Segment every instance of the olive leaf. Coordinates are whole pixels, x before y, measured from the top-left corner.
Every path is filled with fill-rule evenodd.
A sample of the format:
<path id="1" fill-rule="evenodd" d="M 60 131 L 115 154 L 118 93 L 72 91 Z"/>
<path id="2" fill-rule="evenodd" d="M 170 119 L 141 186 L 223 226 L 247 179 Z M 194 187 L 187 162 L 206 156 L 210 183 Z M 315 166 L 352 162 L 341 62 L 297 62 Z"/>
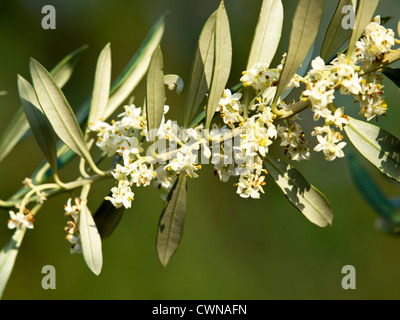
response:
<path id="1" fill-rule="evenodd" d="M 62 141 L 72 150 L 77 154 L 85 159 L 98 175 L 103 173 L 95 166 L 89 151 L 76 118 L 68 102 L 62 92 L 56 84 L 47 70 L 37 61 L 31 58 L 30 63 L 30 69 L 33 83 L 38 100 L 42 109 L 52 126 L 55 132 Z"/>
<path id="2" fill-rule="evenodd" d="M 56 144 L 58 140 L 49 122 L 41 109 L 35 93 L 34 89 L 30 83 L 18 74 L 18 89 L 21 103 L 34 136 L 37 142 L 49 164 L 54 174 L 57 172 L 57 159 Z"/>
<path id="3" fill-rule="evenodd" d="M 348 50 L 346 55 L 349 57 L 353 54 L 357 42 L 363 33 L 365 29 L 369 23 L 379 3 L 379 0 L 358 0 L 357 12 L 351 36 L 349 41 Z"/>
<path id="4" fill-rule="evenodd" d="M 247 70 L 253 67 L 257 63 L 265 64 L 269 65 L 273 58 L 277 49 L 281 37 L 283 21 L 283 8 L 281 0 L 263 0 L 262 6 L 251 48 L 247 65 Z"/>
<path id="5" fill-rule="evenodd" d="M 164 14 L 156 22 L 136 53 L 125 68 L 111 86 L 110 94 L 104 120 L 111 116 L 124 100 L 125 101 L 146 73 L 152 55 L 161 40 L 165 27 L 165 20 L 166 14 Z M 44 182 L 51 174 L 51 170 L 46 169 L 48 166 L 47 162 L 41 165 L 36 171 L 32 177 L 34 181 Z M 81 106 L 76 114 L 77 121 L 81 124 L 87 119 L 90 108 L 90 96 L 82 106 Z M 59 159 L 59 168 L 61 168 L 70 162 L 74 158 L 75 154 L 68 149 L 64 149 L 63 151 L 58 153 Z M 21 108 L 22 116 L 25 117 L 22 109 Z M 36 179 L 37 174 L 41 175 Z M 1 156 L 2 149 L 0 149 L 0 154 Z M 60 151 L 61 146 L 57 149 Z"/>
<path id="6" fill-rule="evenodd" d="M 217 11 L 215 25 L 215 56 L 212 80 L 208 101 L 207 108 L 205 126 L 207 130 L 210 127 L 212 119 L 224 91 L 230 74 L 232 59 L 232 47 L 230 30 L 228 16 L 223 2 L 222 0 Z"/>
<path id="7" fill-rule="evenodd" d="M 145 75 L 154 52 L 159 45 L 163 36 L 165 27 L 165 19 L 167 14 L 163 14 L 154 25 L 136 53 L 126 67 L 113 84 L 110 91 L 110 96 L 104 118 L 105 119 L 111 116 L 114 112 L 129 96 L 134 89 Z"/>
<path id="8" fill-rule="evenodd" d="M 382 69 L 382 73 L 387 77 L 395 84 L 400 88 L 400 68 L 399 68 L 386 67 Z"/>
<path id="9" fill-rule="evenodd" d="M 198 42 L 195 56 L 192 67 L 185 109 L 184 122 L 186 128 L 197 112 L 208 91 L 210 89 L 213 71 L 215 50 L 215 22 L 217 11 L 215 11 L 207 20 L 201 32 Z"/>
<path id="10" fill-rule="evenodd" d="M 111 79 L 111 50 L 109 42 L 101 52 L 98 59 L 95 73 L 95 77 L 90 110 L 88 122 L 89 124 L 93 124 L 97 121 L 103 119 L 106 109 L 108 103 L 110 87 Z"/>
<path id="11" fill-rule="evenodd" d="M 302 174 L 290 165 L 270 155 L 265 158 L 264 164 L 268 172 L 277 184 L 289 201 L 309 220 L 320 227 L 325 227 L 332 224 L 333 212 L 331 207 L 326 198 L 301 175 Z"/>
<path id="12" fill-rule="evenodd" d="M 163 59 L 162 52 L 159 46 L 154 53 L 150 63 L 147 75 L 146 82 L 146 109 L 149 141 L 154 141 L 158 130 L 162 121 L 164 111 L 165 97 L 164 79 L 163 64 Z"/>
<path id="13" fill-rule="evenodd" d="M 21 229 L 16 229 L 12 237 L 8 243 L 0 252 L 0 298 L 1 300 L 5 288 L 13 269 L 18 252 L 26 230 L 25 228 Z"/>
<path id="14" fill-rule="evenodd" d="M 280 77 L 272 105 L 276 107 L 279 98 L 308 54 L 313 44 L 318 32 L 323 12 L 323 2 L 319 0 L 300 0 L 295 13 L 293 20 L 288 50 L 286 58 Z"/>
<path id="15" fill-rule="evenodd" d="M 344 129 L 348 137 L 352 143 L 364 157 L 382 172 L 389 177 L 399 182 L 400 182 L 400 141 L 391 134 L 380 128 L 367 122 L 354 119 L 354 118 L 349 117 L 349 122 Z"/>
<path id="16" fill-rule="evenodd" d="M 17 111 L 2 135 L 0 139 L 0 162 L 7 156 L 30 129 L 29 124 L 25 115 L 24 110 L 21 106 Z"/>
<path id="17" fill-rule="evenodd" d="M 99 275 L 101 271 L 103 262 L 102 251 L 102 247 L 101 238 L 94 221 L 91 213 L 88 208 L 86 204 L 82 206 L 79 217 L 79 228 L 82 251 L 83 257 L 87 265 L 94 274 Z"/>
<path id="18" fill-rule="evenodd" d="M 182 236 L 186 212 L 186 202 L 187 194 L 186 175 L 181 174 L 174 184 L 168 196 L 165 207 L 161 215 L 159 223 L 156 244 L 158 257 L 164 268 L 166 266 L 178 247 Z"/>
<path id="19" fill-rule="evenodd" d="M 72 75 L 75 66 L 79 60 L 82 54 L 88 47 L 88 45 L 83 45 L 70 53 L 59 62 L 50 72 L 56 84 L 61 88 L 66 84 Z"/>
<path id="20" fill-rule="evenodd" d="M 301 87 L 292 87 L 288 89 L 285 89 L 283 93 L 281 95 L 281 99 L 289 104 L 294 100 L 297 101 L 298 97 L 302 96 L 302 91 L 305 89 L 300 86 Z M 310 65 L 312 61 L 313 57 L 315 57 L 314 53 L 315 51 L 315 44 L 313 44 L 303 62 L 296 72 L 299 76 L 304 77 L 307 73 L 310 68 Z M 267 89 L 271 89 L 271 93 L 274 93 L 275 88 L 271 87 Z"/>
<path id="21" fill-rule="evenodd" d="M 184 88 L 184 82 L 182 78 L 177 75 L 173 74 L 169 74 L 164 76 L 164 83 L 167 87 L 168 89 L 172 91 L 176 91 L 177 95 L 181 94 Z"/>
<path id="22" fill-rule="evenodd" d="M 352 29 L 350 28 L 345 29 L 342 25 L 342 22 L 347 12 L 343 13 L 343 8 L 352 4 L 353 0 L 340 0 L 332 17 L 324 38 L 321 48 L 320 52 L 320 56 L 326 63 L 339 51 L 342 46 L 351 35 Z"/>
<path id="23" fill-rule="evenodd" d="M 0 163 L 22 139 L 28 135 L 30 127 L 25 115 L 22 105 L 17 111 L 10 123 L 0 138 Z M 74 68 L 84 50 L 86 50 L 88 46 L 84 45 L 72 52 L 64 58 L 52 69 L 50 73 L 57 84 L 61 89 L 67 82 L 71 76 Z"/>
<path id="24" fill-rule="evenodd" d="M 348 164 L 350 173 L 352 178 L 360 193 L 366 202 L 380 215 L 384 218 L 392 223 L 399 225 L 400 223 L 400 215 L 392 204 L 385 196 L 380 189 L 373 180 L 357 158 L 354 154 L 350 152 L 347 156 Z"/>
<path id="25" fill-rule="evenodd" d="M 119 223 L 122 217 L 123 213 L 125 209 L 124 206 L 117 208 L 108 200 L 103 200 L 99 208 L 98 208 L 93 216 L 96 225 L 99 233 L 102 239 L 110 236 Z"/>

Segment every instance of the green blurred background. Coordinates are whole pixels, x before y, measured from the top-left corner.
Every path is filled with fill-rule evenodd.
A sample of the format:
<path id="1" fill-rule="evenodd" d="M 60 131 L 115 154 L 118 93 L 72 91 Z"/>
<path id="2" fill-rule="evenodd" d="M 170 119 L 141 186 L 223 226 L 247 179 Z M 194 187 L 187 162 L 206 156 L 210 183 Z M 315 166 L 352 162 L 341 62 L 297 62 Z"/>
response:
<path id="1" fill-rule="evenodd" d="M 100 276 L 93 275 L 85 265 L 81 255 L 71 255 L 63 228 L 67 223 L 62 209 L 67 198 L 78 194 L 63 195 L 50 199 L 36 217 L 35 229 L 27 232 L 13 272 L 4 295 L 6 299 L 400 299 L 400 240 L 377 231 L 374 226 L 376 215 L 357 192 L 351 181 L 345 158 L 326 163 L 321 154 L 312 152 L 312 161 L 294 164 L 306 177 L 328 197 L 335 211 L 333 226 L 322 229 L 308 222 L 287 200 L 270 179 L 260 200 L 242 200 L 235 192 L 233 179 L 223 185 L 212 175 L 212 168 L 204 166 L 198 179 L 189 181 L 188 212 L 181 246 L 166 269 L 159 264 L 155 250 L 155 240 L 159 216 L 163 205 L 159 192 L 153 187 L 137 189 L 133 208 L 127 211 L 114 234 L 103 242 L 104 267 Z M 177 73 L 187 82 L 198 36 L 206 19 L 218 6 L 218 0 L 157 0 L 135 1 L 76 0 L 62 1 L 20 0 L 2 0 L 0 4 L 0 89 L 8 91 L 8 95 L 0 98 L 0 135 L 4 130 L 19 106 L 15 79 L 18 73 L 29 79 L 28 62 L 32 56 L 49 69 L 73 49 L 85 44 L 89 44 L 64 92 L 73 108 L 77 108 L 91 92 L 97 55 L 107 42 L 111 42 L 114 77 L 122 70 L 159 16 L 168 9 L 166 31 L 162 43 L 166 73 Z M 245 64 L 262 1 L 226 0 L 233 41 L 233 67 L 229 86 L 237 83 Z M 24 178 L 30 175 L 43 159 L 33 137 L 28 137 L 2 163 L 0 174 L 0 198 L 6 199 L 19 189 Z M 379 120 L 382 127 L 399 137 L 399 90 L 390 82 L 385 80 L 385 91 L 389 106 L 388 116 Z M 286 49 L 292 17 L 297 0 L 284 0 L 285 22 L 283 38 L 275 64 Z M 356 268 L 357 290 L 346 290 L 341 288 L 342 266 L 351 264 Z M 56 30 L 41 29 L 42 7 L 50 3 L 56 7 Z M 381 185 L 387 196 L 400 196 L 399 185 L 382 177 L 374 168 L 369 167 L 369 172 Z M 56 290 L 42 290 L 43 265 L 54 265 L 57 273 Z M 89 200 L 93 211 L 113 184 L 109 181 L 94 187 Z M 171 117 L 182 121 L 184 97 L 168 94 L 168 103 L 171 107 Z M 400 1 L 384 0 L 377 11 L 382 17 L 400 13 Z M 8 210 L 0 210 L 0 246 L 4 245 L 12 234 L 7 228 Z M 335 1 L 326 1 L 322 30 L 326 28 L 335 6 Z M 77 174 L 76 161 L 60 174 L 64 180 L 74 179 Z M 143 84 L 134 92 L 138 106 L 143 98 Z M 309 121 L 304 126 L 308 133 L 315 124 Z M 389 27 L 396 29 L 397 17 L 388 23 Z M 350 107 L 352 103 L 348 100 L 337 100 Z"/>

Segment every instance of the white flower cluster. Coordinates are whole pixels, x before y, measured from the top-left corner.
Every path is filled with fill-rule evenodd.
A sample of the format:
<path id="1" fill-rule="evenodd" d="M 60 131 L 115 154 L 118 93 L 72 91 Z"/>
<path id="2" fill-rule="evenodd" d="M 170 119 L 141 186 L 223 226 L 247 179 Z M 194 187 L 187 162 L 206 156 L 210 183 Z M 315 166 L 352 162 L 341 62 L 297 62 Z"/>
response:
<path id="1" fill-rule="evenodd" d="M 378 15 L 367 27 L 364 35 L 357 43 L 353 54 L 349 58 L 344 54 L 339 54 L 328 66 L 319 56 L 311 62 L 312 69 L 301 81 L 305 83 L 307 87 L 303 94 L 311 103 L 311 109 L 314 114 L 314 120 L 325 118 L 325 125 L 321 127 L 316 127 L 313 135 L 317 136 L 318 145 L 313 150 L 318 151 L 323 151 L 327 160 L 333 160 L 337 157 L 344 157 L 342 149 L 346 143 L 341 141 L 343 137 L 340 133 L 331 128 L 331 125 L 341 130 L 343 125 L 348 124 L 348 119 L 343 112 L 343 107 L 336 110 L 333 104 L 335 91 L 339 89 L 341 94 L 352 94 L 361 107 L 360 115 L 368 120 L 386 113 L 387 105 L 383 97 L 382 77 L 376 73 L 363 75 L 358 74 L 363 65 L 382 58 L 385 53 L 389 52 L 394 43 L 394 34 L 391 29 L 387 29 L 380 25 L 380 18 Z"/>
<path id="2" fill-rule="evenodd" d="M 381 25 L 381 21 L 380 16 L 376 16 L 372 22 L 368 24 L 364 33 L 364 37 L 363 37 L 357 42 L 356 47 L 356 53 L 357 59 L 363 62 L 372 62 L 377 59 L 382 59 L 385 53 L 389 52 L 395 43 L 394 38 L 395 35 L 392 29 L 387 29 Z"/>
<path id="3" fill-rule="evenodd" d="M 216 109 L 222 119 L 222 126 L 214 125 L 207 134 L 203 134 L 203 125 L 192 128 L 182 128 L 175 122 L 164 118 L 170 107 L 165 106 L 161 125 L 156 134 L 156 143 L 148 147 L 145 155 L 143 146 L 148 140 L 147 123 L 145 111 L 133 105 L 125 106 L 125 112 L 119 115 L 119 121 L 114 121 L 110 124 L 100 121 L 90 125 L 90 129 L 98 134 L 97 146 L 110 156 L 118 155 L 120 159 L 112 174 L 117 181 L 110 196 L 106 197 L 117 208 L 122 207 L 129 208 L 134 198 L 133 187 L 148 186 L 151 182 L 159 188 L 170 189 L 179 173 L 195 179 L 202 163 L 208 163 L 210 159 L 220 180 L 226 183 L 231 176 L 238 176 L 237 193 L 244 198 L 259 198 L 265 184 L 264 179 L 263 158 L 267 155 L 274 140 L 278 139 L 289 159 L 296 161 L 307 160 L 311 157 L 304 131 L 295 116 L 276 124 L 276 110 L 271 106 L 286 57 L 284 56 L 279 67 L 270 70 L 269 65 L 259 63 L 244 72 L 240 80 L 243 84 L 244 89 L 233 94 L 229 89 L 225 89 Z M 314 150 L 323 152 L 327 161 L 344 157 L 343 148 L 346 144 L 340 132 L 348 122 L 348 118 L 344 113 L 344 108 L 336 108 L 333 104 L 335 98 L 334 94 L 338 89 L 343 94 L 352 94 L 361 106 L 360 114 L 368 120 L 385 113 L 387 107 L 382 95 L 382 78 L 376 74 L 360 75 L 362 65 L 383 57 L 394 44 L 393 32 L 381 26 L 379 15 L 368 26 L 350 58 L 340 53 L 328 66 L 319 56 L 311 62 L 311 69 L 304 78 L 296 74 L 289 83 L 287 89 L 298 87 L 303 83 L 307 86 L 303 93 L 304 99 L 310 99 L 314 120 L 324 119 L 324 125 L 315 127 L 312 135 L 316 136 L 318 143 Z M 245 99 L 246 93 L 250 88 L 254 89 L 256 94 L 253 100 Z M 279 99 L 276 109 L 284 109 L 290 107 Z M 224 135 L 234 139 L 234 143 L 229 144 L 223 139 Z M 207 145 L 212 141 L 212 149 Z"/>
<path id="4" fill-rule="evenodd" d="M 26 228 L 28 229 L 32 229 L 34 228 L 33 224 L 34 220 L 33 216 L 28 210 L 27 214 L 23 213 L 19 211 L 16 213 L 13 211 L 9 211 L 10 218 L 8 221 L 8 228 L 11 229 L 17 229 L 22 230 Z"/>
<path id="5" fill-rule="evenodd" d="M 79 229 L 78 225 L 79 221 L 79 215 L 84 204 L 84 201 L 78 198 L 74 199 L 75 204 L 72 206 L 72 200 L 73 199 L 69 198 L 66 205 L 64 205 L 65 215 L 70 219 L 67 223 L 65 230 L 67 234 L 66 239 L 71 243 L 71 247 L 70 252 L 73 253 L 82 253 L 82 249 L 81 244 Z"/>
<path id="6" fill-rule="evenodd" d="M 255 100 L 247 110 L 256 110 L 255 114 L 250 117 L 244 117 L 244 112 L 245 106 L 239 101 L 242 97 L 242 93 L 238 93 L 232 94 L 229 89 L 225 89 L 222 97 L 219 102 L 217 109 L 220 113 L 224 123 L 228 125 L 231 129 L 240 128 L 239 142 L 233 146 L 233 160 L 227 154 L 226 146 L 223 146 L 215 153 L 223 160 L 214 166 L 221 181 L 227 182 L 229 177 L 239 175 L 239 181 L 237 184 L 237 192 L 241 197 L 246 198 L 250 197 L 256 199 L 260 198 L 260 193 L 264 192 L 262 186 L 265 185 L 263 173 L 263 164 L 261 156 L 265 156 L 268 152 L 268 148 L 277 136 L 276 126 L 273 123 L 274 116 L 270 107 L 263 103 L 262 98 Z M 249 72 L 244 75 L 249 84 L 261 89 L 263 85 L 258 80 L 267 81 L 267 77 L 263 76 L 261 78 L 253 77 L 250 81 Z M 223 132 L 230 129 L 223 127 L 220 131 Z M 270 72 L 264 68 L 265 73 Z M 250 74 L 255 74 L 251 69 Z"/>
<path id="7" fill-rule="evenodd" d="M 303 160 L 307 160 L 310 158 L 310 154 L 309 150 L 306 146 L 308 142 L 305 139 L 305 135 L 300 125 L 296 122 L 289 122 L 287 126 L 283 126 L 278 124 L 277 131 L 278 129 L 278 135 L 281 139 L 281 143 L 280 145 L 285 147 L 284 153 L 289 155 L 289 159 L 297 161 Z"/>
<path id="8" fill-rule="evenodd" d="M 167 190 L 171 188 L 176 176 L 182 173 L 192 178 L 197 177 L 196 171 L 202 167 L 198 163 L 196 151 L 202 149 L 204 157 L 209 158 L 211 153 L 206 140 L 201 134 L 202 125 L 196 128 L 184 129 L 171 120 L 165 120 L 165 115 L 169 109 L 168 105 L 164 107 L 164 116 L 157 132 L 157 142 L 148 148 L 145 155 L 143 153 L 142 142 L 148 140 L 147 124 L 145 112 L 133 105 L 125 106 L 125 112 L 119 115 L 121 121 L 115 121 L 110 124 L 100 121 L 91 126 L 91 130 L 97 132 L 98 137 L 97 146 L 110 155 L 119 155 L 122 159 L 122 164 L 117 164 L 112 174 L 117 181 L 117 185 L 111 189 L 113 195 L 106 197 L 117 208 L 123 207 L 130 208 L 134 197 L 132 187 L 147 186 L 153 181 L 156 186 Z"/>

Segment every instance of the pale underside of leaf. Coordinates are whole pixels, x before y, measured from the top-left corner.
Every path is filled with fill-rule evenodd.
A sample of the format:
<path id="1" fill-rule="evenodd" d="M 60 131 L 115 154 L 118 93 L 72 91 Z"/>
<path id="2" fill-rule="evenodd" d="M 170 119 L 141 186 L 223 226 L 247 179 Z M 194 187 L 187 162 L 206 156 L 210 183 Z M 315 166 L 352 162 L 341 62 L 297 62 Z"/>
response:
<path id="1" fill-rule="evenodd" d="M 279 43 L 282 31 L 283 19 L 283 8 L 281 0 L 264 0 L 262 6 L 259 18 L 254 36 L 247 66 L 247 70 L 251 68 L 258 63 L 269 65 L 274 56 Z"/>
<path id="2" fill-rule="evenodd" d="M 38 144 L 50 165 L 54 173 L 57 172 L 57 157 L 56 150 L 57 138 L 50 124 L 41 109 L 35 93 L 34 89 L 29 82 L 20 76 L 18 76 L 18 88 L 20 99 L 29 123 L 34 136 Z"/>
<path id="3" fill-rule="evenodd" d="M 99 120 L 102 120 L 105 114 L 107 105 L 108 103 L 110 87 L 111 79 L 111 50 L 109 42 L 101 52 L 99 56 L 96 68 L 94 84 L 91 103 L 91 109 L 89 115 L 88 123 L 94 123 Z"/>
<path id="4" fill-rule="evenodd" d="M 383 173 L 389 177 L 399 182 L 400 182 L 400 141 L 395 137 L 381 128 L 364 121 L 357 120 L 353 118 L 349 117 L 349 124 L 345 126 L 344 130 L 352 143 L 365 158 L 369 161 Z"/>
<path id="5" fill-rule="evenodd" d="M 214 64 L 215 44 L 215 21 L 217 12 L 214 12 L 209 18 L 203 28 L 198 41 L 197 48 L 192 68 L 191 75 L 187 97 L 185 112 L 185 128 L 190 123 L 197 112 L 209 89 L 210 89 Z"/>
<path id="6" fill-rule="evenodd" d="M 293 77 L 299 67 L 306 57 L 311 48 L 318 33 L 323 11 L 323 2 L 320 0 L 300 0 L 295 13 L 293 21 L 288 50 L 285 63 L 282 71 L 280 77 L 273 103 L 273 105 L 276 105 L 281 95 Z"/>
<path id="7" fill-rule="evenodd" d="M 82 252 L 84 259 L 87 265 L 94 274 L 99 275 L 101 271 L 103 262 L 102 253 L 102 249 L 101 238 L 96 226 L 96 225 L 90 212 L 86 205 L 84 205 L 80 213 L 79 221 L 80 241 L 81 239 Z"/>
<path id="8" fill-rule="evenodd" d="M 179 96 L 182 92 L 184 88 L 184 82 L 182 78 L 177 75 L 173 74 L 169 74 L 164 76 L 164 83 L 170 91 L 176 91 L 176 92 Z"/>
<path id="9" fill-rule="evenodd" d="M 124 100 L 126 100 L 146 73 L 151 58 L 154 51 L 160 43 L 165 27 L 165 20 L 166 14 L 163 14 L 154 25 L 146 38 L 141 45 L 139 49 L 132 58 L 126 67 L 112 84 L 109 98 L 104 119 L 105 120 L 111 116 Z M 87 118 L 90 107 L 90 97 L 79 109 L 76 117 L 81 124 Z M 65 151 L 59 154 L 60 159 L 59 164 L 59 168 L 60 168 L 69 162 L 73 157 L 67 148 Z M 41 175 L 40 181 L 45 181 L 50 174 L 49 170 L 43 175 Z M 43 172 L 45 164 L 36 170 L 39 172 Z"/>
<path id="10" fill-rule="evenodd" d="M 186 200 L 187 194 L 186 177 L 182 173 L 175 183 L 169 194 L 166 205 L 162 213 L 160 218 L 157 236 L 157 253 L 161 264 L 165 267 L 178 248 L 182 236 L 186 212 Z"/>
<path id="11" fill-rule="evenodd" d="M 9 278 L 12 272 L 19 249 L 22 241 L 25 234 L 26 228 L 22 229 L 17 229 L 12 237 L 8 243 L 0 252 L 0 298 L 1 300 L 5 288 Z"/>
<path id="12" fill-rule="evenodd" d="M 268 172 L 291 203 L 308 219 L 313 223 L 321 227 L 325 227 L 332 224 L 333 214 L 331 207 L 325 197 L 321 193 L 305 180 L 305 178 L 294 168 L 290 165 L 282 161 L 271 156 L 266 156 L 264 163 Z"/>
<path id="13" fill-rule="evenodd" d="M 164 79 L 163 64 L 163 58 L 160 46 L 158 47 L 154 53 L 152 59 L 150 63 L 146 81 L 146 97 L 147 119 L 149 140 L 154 141 L 158 130 L 162 121 L 164 111 L 165 97 Z"/>
<path id="14" fill-rule="evenodd" d="M 359 0 L 358 3 L 357 12 L 351 36 L 349 42 L 348 48 L 347 57 L 350 57 L 355 49 L 355 46 L 365 29 L 369 23 L 379 3 L 379 0 Z"/>
<path id="15" fill-rule="evenodd" d="M 29 131 L 30 127 L 22 107 L 20 106 L 7 128 L 2 135 L 0 141 L 0 162 L 6 157 L 17 144 L 19 142 L 26 136 Z M 50 72 L 54 80 L 61 89 L 65 85 L 72 75 L 73 69 L 85 49 L 89 46 L 85 45 L 75 50 L 60 61 Z"/>
<path id="16" fill-rule="evenodd" d="M 352 31 L 352 28 L 344 29 L 342 25 L 342 21 L 347 13 L 346 12 L 342 12 L 344 7 L 347 6 L 352 5 L 353 0 L 340 0 L 339 2 L 325 34 L 324 40 L 320 52 L 320 56 L 326 63 L 338 52 L 341 47 L 350 36 Z"/>
<path id="17" fill-rule="evenodd" d="M 160 44 L 165 28 L 165 19 L 166 15 L 164 13 L 156 23 L 142 44 L 138 51 L 131 60 L 125 70 L 121 74 L 112 86 L 110 93 L 110 98 L 109 98 L 104 119 L 106 119 L 111 116 L 118 107 L 126 100 L 137 85 L 147 72 L 153 53 Z"/>
<path id="18" fill-rule="evenodd" d="M 131 93 L 146 73 L 152 54 L 161 41 L 165 27 L 165 20 L 166 14 L 163 14 L 156 22 L 138 50 L 134 55 L 126 67 L 114 82 L 111 88 L 110 93 L 105 120 L 110 116 L 122 102 L 128 98 Z M 21 106 L 1 137 L 0 142 L 0 161 L 6 157 L 15 146 L 29 132 L 29 126 L 23 110 Z M 48 163 L 44 162 L 35 172 L 32 177 L 35 181 L 43 183 L 51 174 L 51 170 L 48 170 Z M 63 148 L 64 151 L 59 152 L 59 169 L 71 161 L 74 157 L 68 148 Z M 88 116 L 90 105 L 90 97 L 79 109 L 77 113 L 77 118 L 81 124 Z M 53 77 L 58 76 L 52 70 L 59 72 L 65 70 L 65 68 L 59 68 L 58 65 L 50 71 Z M 71 59 L 62 59 L 63 64 Z M 36 180 L 36 174 L 41 176 Z M 67 69 L 72 71 L 72 68 Z"/>
<path id="19" fill-rule="evenodd" d="M 212 82 L 208 100 L 205 127 L 209 128 L 213 117 L 227 83 L 230 74 L 232 59 L 232 47 L 230 30 L 228 16 L 223 1 L 222 1 L 217 11 L 215 26 L 215 60 L 214 64 Z"/>
<path id="20" fill-rule="evenodd" d="M 66 99 L 61 91 L 54 82 L 51 76 L 47 71 L 40 63 L 31 58 L 30 67 L 32 79 L 37 96 L 42 109 L 59 138 L 72 150 L 79 155 L 85 158 L 87 161 L 92 162 L 90 154 L 88 150 L 81 131 L 74 114 Z"/>

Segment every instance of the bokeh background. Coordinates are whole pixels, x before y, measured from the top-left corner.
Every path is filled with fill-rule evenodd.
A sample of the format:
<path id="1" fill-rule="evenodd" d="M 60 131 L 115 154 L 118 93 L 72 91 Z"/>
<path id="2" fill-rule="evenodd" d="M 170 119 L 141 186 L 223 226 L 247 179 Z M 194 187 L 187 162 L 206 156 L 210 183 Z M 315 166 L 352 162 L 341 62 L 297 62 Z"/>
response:
<path id="1" fill-rule="evenodd" d="M 260 200 L 242 200 L 235 192 L 233 179 L 223 185 L 212 174 L 212 168 L 204 166 L 198 179 L 188 181 L 188 212 L 181 246 L 166 269 L 161 268 L 156 255 L 155 242 L 158 221 L 163 205 L 159 192 L 153 187 L 137 189 L 133 208 L 126 212 L 120 224 L 111 237 L 103 241 L 104 266 L 100 276 L 93 275 L 85 265 L 81 255 L 71 255 L 63 228 L 67 224 L 62 207 L 67 198 L 77 194 L 63 195 L 50 199 L 36 217 L 35 229 L 27 232 L 4 295 L 5 299 L 394 299 L 400 298 L 400 239 L 388 236 L 375 229 L 374 224 L 377 215 L 364 201 L 352 183 L 345 158 L 326 163 L 321 154 L 312 152 L 312 161 L 294 164 L 306 177 L 329 198 L 335 213 L 333 226 L 322 229 L 308 222 L 286 199 L 270 178 Z M 166 73 L 177 73 L 187 82 L 198 36 L 206 19 L 220 5 L 218 0 L 118 0 L 114 1 L 96 0 L 43 1 L 39 0 L 1 0 L 0 7 L 0 89 L 8 91 L 8 95 L 0 98 L 0 134 L 4 131 L 19 106 L 16 85 L 17 73 L 29 79 L 28 62 L 32 56 L 49 69 L 73 49 L 85 44 L 89 44 L 64 92 L 75 110 L 91 93 L 97 55 L 107 42 L 112 42 L 113 77 L 117 76 L 137 49 L 153 24 L 162 13 L 168 10 L 166 30 L 162 43 Z M 236 84 L 246 64 L 252 37 L 262 1 L 226 0 L 233 41 L 233 66 L 229 85 Z M 43 159 L 34 139 L 30 137 L 21 143 L 0 165 L 0 198 L 6 199 L 20 188 L 22 180 L 33 172 Z M 400 138 L 399 115 L 399 90 L 389 81 L 385 80 L 385 91 L 389 106 L 388 116 L 379 119 L 380 125 Z M 275 63 L 286 50 L 296 0 L 284 0 L 285 20 L 283 37 Z M 363 164 L 388 196 L 400 196 L 400 186 L 385 178 L 362 159 Z M 42 7 L 50 3 L 56 7 L 56 30 L 41 29 Z M 356 269 L 356 290 L 343 290 L 341 285 L 343 265 L 353 265 Z M 43 290 L 41 268 L 49 264 L 56 268 L 56 290 Z M 168 93 L 168 103 L 171 107 L 171 117 L 182 121 L 184 97 Z M 111 187 L 112 180 L 94 187 L 90 199 L 93 211 Z M 384 0 L 376 11 L 382 16 L 392 16 L 400 13 L 400 1 Z M 0 246 L 4 246 L 12 234 L 7 228 L 8 211 L 1 209 L 0 214 Z M 325 30 L 335 7 L 335 1 L 325 1 L 325 11 L 321 30 Z M 60 173 L 63 180 L 74 179 L 77 174 L 76 160 Z M 143 100 L 143 83 L 134 93 L 138 105 Z M 339 100 L 344 105 L 358 109 L 350 100 Z M 309 132 L 315 124 L 307 121 L 304 129 Z M 395 30 L 398 16 L 387 24 Z M 316 46 L 322 44 L 320 35 Z"/>

